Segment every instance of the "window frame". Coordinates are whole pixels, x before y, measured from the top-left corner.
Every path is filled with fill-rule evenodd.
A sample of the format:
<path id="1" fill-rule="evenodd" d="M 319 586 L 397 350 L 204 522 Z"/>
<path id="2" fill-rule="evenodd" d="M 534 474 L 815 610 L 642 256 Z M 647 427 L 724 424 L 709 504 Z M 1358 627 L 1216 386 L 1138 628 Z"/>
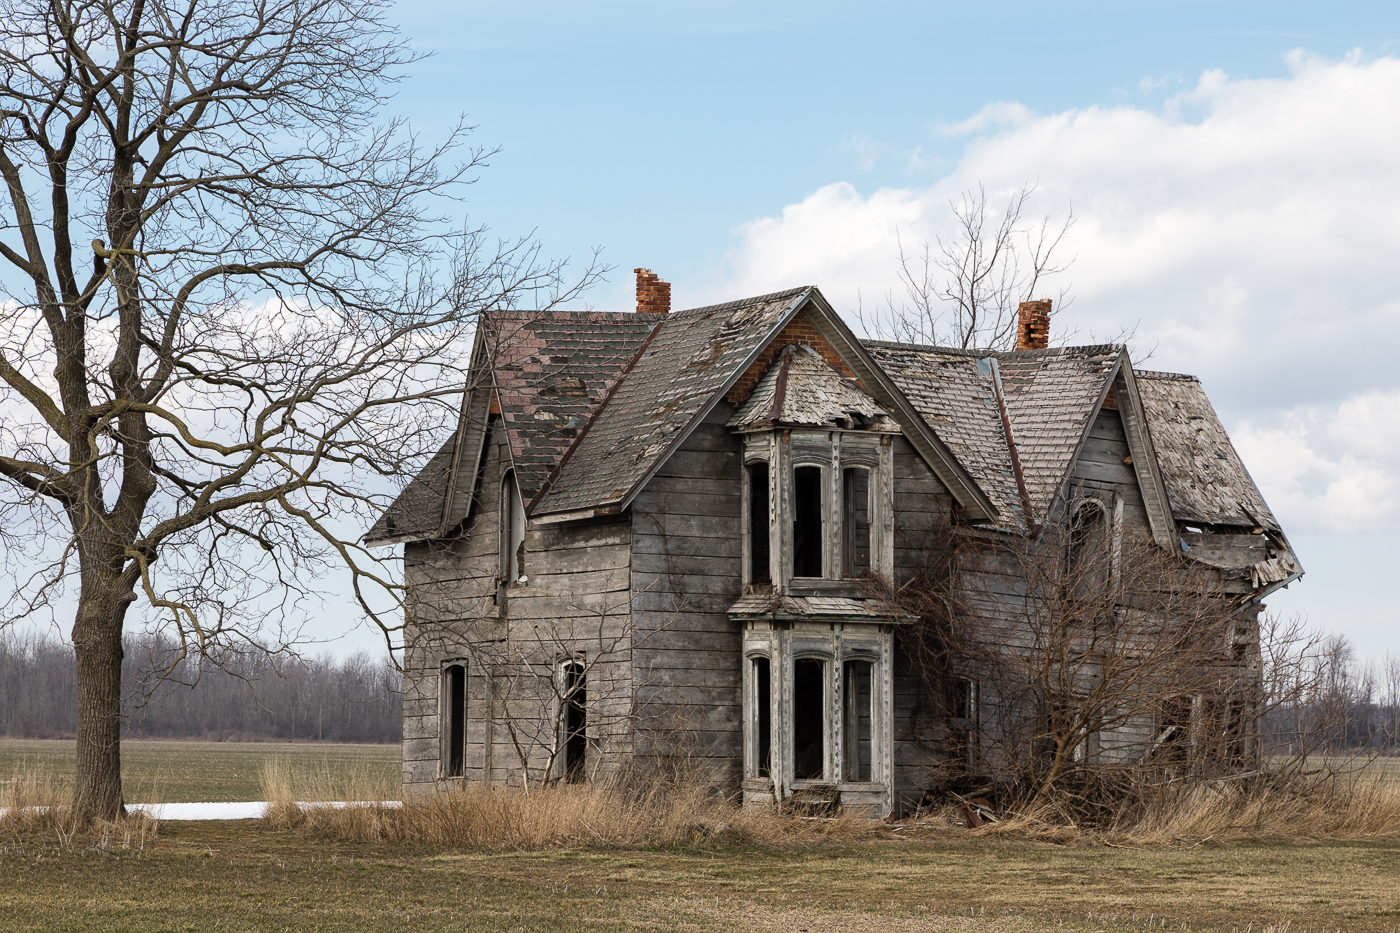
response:
<path id="1" fill-rule="evenodd" d="M 466 777 L 468 745 L 467 738 L 470 707 L 468 683 L 469 679 L 466 659 L 453 658 L 441 662 L 439 680 L 439 777 L 445 779 L 458 779 Z M 453 671 L 460 671 L 460 685 L 453 683 L 457 676 Z"/>

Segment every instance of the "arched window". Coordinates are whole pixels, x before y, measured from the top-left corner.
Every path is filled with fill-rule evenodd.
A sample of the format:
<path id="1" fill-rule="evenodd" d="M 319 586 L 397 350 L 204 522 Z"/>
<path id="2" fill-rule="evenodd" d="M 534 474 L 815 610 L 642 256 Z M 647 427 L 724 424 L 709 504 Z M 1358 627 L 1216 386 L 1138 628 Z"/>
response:
<path id="1" fill-rule="evenodd" d="M 467 710 L 466 671 L 464 664 L 456 663 L 445 667 L 442 674 L 441 715 L 443 774 L 447 777 L 461 777 L 465 772 L 465 758 Z"/>
<path id="2" fill-rule="evenodd" d="M 793 472 L 793 577 L 819 578 L 823 576 L 823 471 L 821 467 L 811 466 L 799 466 Z"/>
<path id="3" fill-rule="evenodd" d="M 769 531 L 770 513 L 769 496 L 770 488 L 769 467 L 767 462 L 756 462 L 746 466 L 748 483 L 749 507 L 749 582 L 754 585 L 771 583 L 770 560 L 770 535 Z"/>
<path id="4" fill-rule="evenodd" d="M 509 469 L 503 477 L 501 485 L 500 520 L 500 576 L 508 583 L 519 581 L 523 575 L 525 528 L 526 522 L 522 500 L 514 471 Z"/>

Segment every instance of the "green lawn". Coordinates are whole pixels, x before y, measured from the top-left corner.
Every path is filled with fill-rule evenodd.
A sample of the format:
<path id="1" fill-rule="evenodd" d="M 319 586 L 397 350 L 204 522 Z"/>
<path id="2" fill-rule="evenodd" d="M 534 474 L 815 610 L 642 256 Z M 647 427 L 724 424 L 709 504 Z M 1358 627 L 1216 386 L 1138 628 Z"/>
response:
<path id="1" fill-rule="evenodd" d="M 337 774 L 363 773 L 375 784 L 397 787 L 401 753 L 399 745 L 355 745 L 157 741 L 123 741 L 122 746 L 124 797 L 131 803 L 261 800 L 260 776 L 264 762 L 271 758 L 282 759 L 294 773 L 306 773 L 329 770 Z M 75 745 L 73 741 L 0 739 L 0 782 L 18 774 L 37 770 L 66 785 L 74 767 Z"/>

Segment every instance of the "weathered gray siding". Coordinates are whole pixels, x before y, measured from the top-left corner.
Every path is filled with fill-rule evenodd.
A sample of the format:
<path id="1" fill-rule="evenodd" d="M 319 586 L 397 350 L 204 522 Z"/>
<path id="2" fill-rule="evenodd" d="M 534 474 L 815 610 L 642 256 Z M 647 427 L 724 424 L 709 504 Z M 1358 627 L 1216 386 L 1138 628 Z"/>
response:
<path id="1" fill-rule="evenodd" d="M 724 426 L 735 411 L 722 402 L 668 461 L 632 503 L 633 566 L 632 597 L 637 629 L 633 652 L 640 715 L 637 752 L 643 756 L 679 756 L 727 786 L 737 786 L 742 768 L 740 624 L 727 619 L 727 609 L 739 595 L 741 584 L 740 475 L 742 442 Z"/>

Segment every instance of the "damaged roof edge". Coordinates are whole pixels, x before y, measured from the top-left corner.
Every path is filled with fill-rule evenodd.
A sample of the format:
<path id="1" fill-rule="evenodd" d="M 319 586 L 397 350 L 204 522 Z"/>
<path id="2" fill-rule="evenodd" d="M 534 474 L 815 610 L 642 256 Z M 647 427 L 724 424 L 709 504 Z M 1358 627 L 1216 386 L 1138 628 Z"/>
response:
<path id="1" fill-rule="evenodd" d="M 815 287 L 811 304 L 816 311 L 814 322 L 819 330 L 851 363 L 859 378 L 869 386 L 878 386 L 880 391 L 897 411 L 901 422 L 910 424 L 914 429 L 907 438 L 933 471 L 949 490 L 963 511 L 965 517 L 974 522 L 996 522 L 1000 514 L 987 495 L 880 366 L 829 305 Z"/>

